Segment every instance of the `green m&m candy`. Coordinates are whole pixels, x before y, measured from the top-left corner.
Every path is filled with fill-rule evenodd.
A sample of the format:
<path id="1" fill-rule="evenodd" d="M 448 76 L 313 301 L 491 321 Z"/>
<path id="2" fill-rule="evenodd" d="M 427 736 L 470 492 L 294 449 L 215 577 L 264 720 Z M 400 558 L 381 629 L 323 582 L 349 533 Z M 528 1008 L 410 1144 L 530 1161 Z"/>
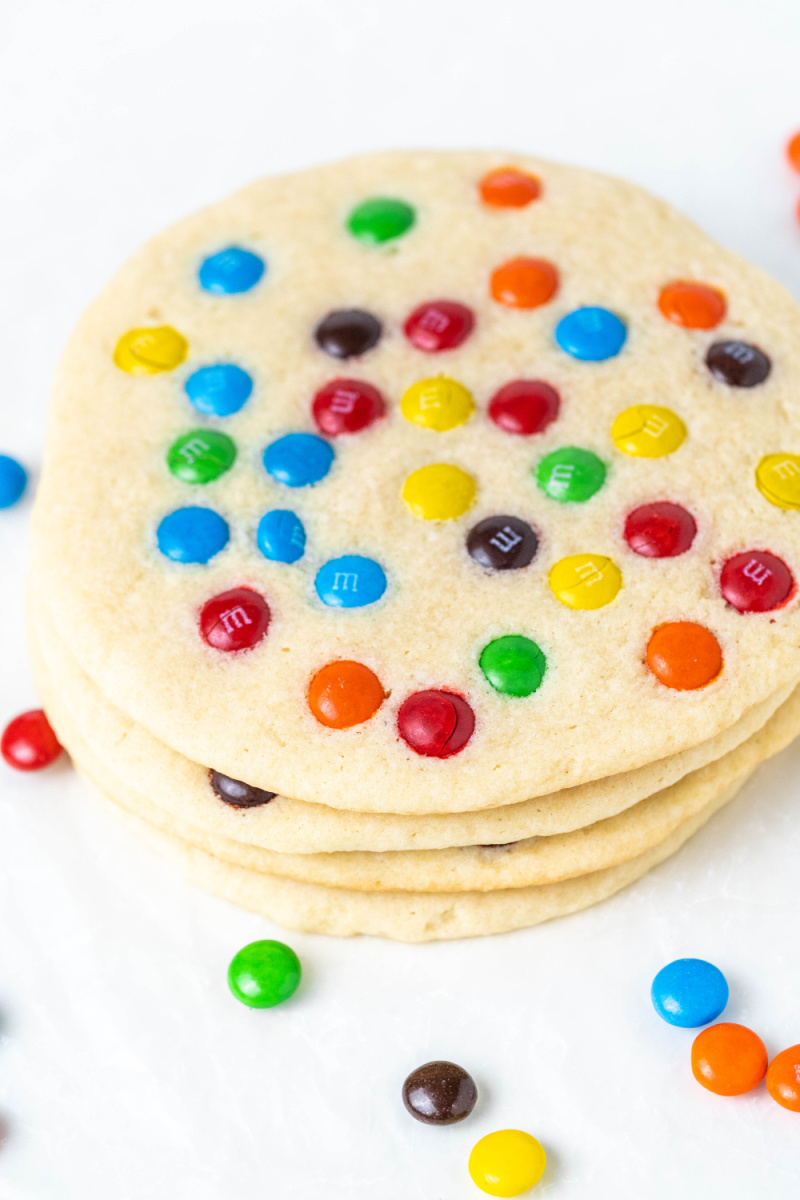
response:
<path id="1" fill-rule="evenodd" d="M 606 466 L 599 457 L 592 452 L 578 447 L 564 447 L 550 453 L 541 460 L 535 471 L 537 485 L 549 497 L 560 502 L 584 502 L 591 498 L 603 485 L 606 475 Z"/>
<path id="2" fill-rule="evenodd" d="M 228 984 L 233 995 L 244 1004 L 253 1008 L 272 1008 L 290 998 L 296 990 L 301 980 L 301 965 L 294 951 L 285 944 L 272 940 L 263 940 L 248 944 L 234 956 L 228 970 Z"/>
<path id="3" fill-rule="evenodd" d="M 364 201 L 351 211 L 347 223 L 348 229 L 352 235 L 363 242 L 375 245 L 389 241 L 405 234 L 415 224 L 416 216 L 414 208 L 403 200 L 383 197 L 373 197 Z"/>
<path id="4" fill-rule="evenodd" d="M 538 645 L 530 639 L 521 635 L 508 635 L 493 640 L 484 647 L 479 660 L 480 666 L 488 682 L 499 692 L 518 697 L 528 696 L 539 688 L 546 670 L 546 657 Z"/>
<path id="5" fill-rule="evenodd" d="M 171 446 L 167 455 L 167 464 L 172 474 L 184 482 L 195 484 L 205 484 L 214 480 L 231 468 L 236 458 L 236 445 L 228 435 L 217 431 L 205 429 L 195 429 L 179 437 Z"/>

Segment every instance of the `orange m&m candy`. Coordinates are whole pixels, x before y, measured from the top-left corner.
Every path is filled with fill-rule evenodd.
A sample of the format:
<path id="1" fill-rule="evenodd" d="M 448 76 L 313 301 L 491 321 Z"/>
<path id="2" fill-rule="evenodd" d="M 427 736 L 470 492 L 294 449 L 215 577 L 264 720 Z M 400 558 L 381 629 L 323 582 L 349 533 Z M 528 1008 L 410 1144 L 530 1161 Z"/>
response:
<path id="1" fill-rule="evenodd" d="M 767 1071 L 767 1052 L 762 1040 L 751 1030 L 737 1023 L 720 1023 L 706 1029 L 698 1035 L 693 1044 L 691 1054 L 692 1071 L 696 1080 L 703 1086 L 716 1094 L 728 1096 L 743 1094 L 758 1086 Z"/>
<path id="2" fill-rule="evenodd" d="M 647 646 L 646 658 L 648 666 L 662 684 L 676 690 L 695 690 L 706 686 L 719 675 L 723 663 L 720 645 L 713 633 L 703 626 L 692 622 L 681 621 L 662 625 L 653 631 Z"/>
<path id="3" fill-rule="evenodd" d="M 500 208 L 518 208 L 525 207 L 541 195 L 541 182 L 534 176 L 512 167 L 504 167 L 488 172 L 480 182 L 479 189 L 483 202 L 488 205 Z"/>
<path id="4" fill-rule="evenodd" d="M 776 1055 L 769 1065 L 766 1076 L 766 1086 L 771 1097 L 780 1105 L 790 1111 L 800 1112 L 800 1044 L 790 1047 Z"/>
<path id="5" fill-rule="evenodd" d="M 686 281 L 678 281 L 667 285 L 661 291 L 658 302 L 659 307 L 663 315 L 674 324 L 691 329 L 710 329 L 716 327 L 726 315 L 726 300 L 724 294 L 718 289 L 706 284 Z"/>
<path id="6" fill-rule="evenodd" d="M 327 664 L 314 676 L 309 687 L 308 703 L 314 717 L 322 724 L 330 728 L 343 729 L 362 723 L 371 718 L 383 702 L 385 694 L 379 679 L 367 666 L 354 661 L 342 660 Z"/>
<path id="7" fill-rule="evenodd" d="M 548 302 L 557 291 L 559 280 L 556 268 L 546 260 L 526 257 L 518 257 L 503 264 L 492 272 L 490 288 L 494 300 L 508 307 L 524 309 L 533 309 Z"/>
<path id="8" fill-rule="evenodd" d="M 792 136 L 786 147 L 787 158 L 794 169 L 800 172 L 800 130 Z"/>

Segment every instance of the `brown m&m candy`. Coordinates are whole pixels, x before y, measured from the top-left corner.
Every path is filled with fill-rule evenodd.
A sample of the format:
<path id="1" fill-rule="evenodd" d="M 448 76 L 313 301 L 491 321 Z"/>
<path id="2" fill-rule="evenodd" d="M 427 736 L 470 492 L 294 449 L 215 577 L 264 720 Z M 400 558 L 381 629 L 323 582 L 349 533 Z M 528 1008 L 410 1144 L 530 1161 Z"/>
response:
<path id="1" fill-rule="evenodd" d="M 512 570 L 528 566 L 536 554 L 538 547 L 538 537 L 530 525 L 520 518 L 509 515 L 496 515 L 484 519 L 471 529 L 467 538 L 467 550 L 471 557 L 483 567 L 493 570 Z"/>
<path id="2" fill-rule="evenodd" d="M 237 808 L 253 808 L 269 803 L 277 793 L 261 789 L 225 775 L 211 768 L 209 772 L 209 779 L 210 785 L 217 796 L 228 805 Z"/>
<path id="3" fill-rule="evenodd" d="M 712 344 L 706 355 L 706 364 L 714 378 L 727 385 L 740 388 L 751 388 L 764 382 L 770 374 L 771 362 L 768 356 L 755 345 L 739 341 L 721 341 Z"/>
<path id="4" fill-rule="evenodd" d="M 403 1102 L 408 1112 L 419 1122 L 436 1125 L 449 1125 L 461 1121 L 471 1113 L 477 1100 L 477 1090 L 474 1080 L 462 1067 L 447 1061 L 432 1061 L 417 1068 L 405 1080 L 402 1091 Z"/>
<path id="5" fill-rule="evenodd" d="M 371 313 L 358 309 L 346 309 L 330 312 L 317 326 L 313 335 L 318 346 L 326 353 L 335 358 L 344 359 L 361 356 L 377 344 L 382 334 L 382 326 L 379 320 Z"/>

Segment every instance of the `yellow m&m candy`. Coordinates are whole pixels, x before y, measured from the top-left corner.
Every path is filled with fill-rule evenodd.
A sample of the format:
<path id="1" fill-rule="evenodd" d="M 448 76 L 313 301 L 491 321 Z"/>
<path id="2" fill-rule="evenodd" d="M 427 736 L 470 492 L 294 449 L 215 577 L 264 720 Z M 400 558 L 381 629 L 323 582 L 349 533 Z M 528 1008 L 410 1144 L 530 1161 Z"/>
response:
<path id="1" fill-rule="evenodd" d="M 527 1191 L 541 1179 L 546 1166 L 546 1153 L 539 1141 L 531 1135 L 521 1130 L 507 1129 L 488 1134 L 475 1144 L 469 1158 L 468 1169 L 473 1182 L 484 1192 L 494 1197 L 516 1197 Z"/>
<path id="2" fill-rule="evenodd" d="M 622 576 L 619 569 L 610 558 L 598 555 L 580 554 L 565 558 L 556 563 L 550 571 L 549 582 L 553 593 L 563 604 L 574 609 L 597 609 L 612 602 L 622 586 Z"/>
<path id="3" fill-rule="evenodd" d="M 170 326 L 132 329 L 122 336 L 117 344 L 113 358 L 116 365 L 125 372 L 139 376 L 157 374 L 175 369 L 186 357 L 188 350 L 188 343 L 182 335 Z"/>
<path id="4" fill-rule="evenodd" d="M 772 505 L 786 509 L 800 509 L 800 455 L 785 453 L 766 455 L 761 459 L 755 473 L 757 488 Z"/>
<path id="5" fill-rule="evenodd" d="M 440 463 L 421 468 L 407 478 L 403 488 L 403 498 L 415 514 L 427 520 L 448 520 L 457 518 L 469 509 L 475 498 L 476 486 L 472 476 L 454 465 Z"/>
<path id="6" fill-rule="evenodd" d="M 628 455 L 651 458 L 659 457 L 675 452 L 683 442 L 687 432 L 684 423 L 672 410 L 654 405 L 635 405 L 619 414 L 612 425 L 611 436 L 617 448 Z"/>
<path id="7" fill-rule="evenodd" d="M 405 418 L 416 425 L 439 432 L 447 431 L 465 422 L 474 410 L 474 401 L 469 391 L 455 380 L 441 376 L 420 381 L 408 388 L 401 399 L 401 410 Z"/>

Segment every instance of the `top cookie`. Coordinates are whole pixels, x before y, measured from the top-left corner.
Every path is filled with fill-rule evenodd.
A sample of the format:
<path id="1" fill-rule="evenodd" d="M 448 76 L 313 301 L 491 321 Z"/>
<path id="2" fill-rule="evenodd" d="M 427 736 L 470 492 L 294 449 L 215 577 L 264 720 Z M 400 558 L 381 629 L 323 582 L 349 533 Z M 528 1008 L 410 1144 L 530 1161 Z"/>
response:
<path id="1" fill-rule="evenodd" d="M 670 208 L 627 183 L 518 156 L 478 153 L 383 153 L 259 183 L 157 237 L 126 266 L 80 322 L 59 370 L 35 525 L 35 559 L 61 636 L 107 696 L 171 747 L 221 772 L 284 795 L 362 811 L 448 812 L 506 804 L 642 765 L 711 737 L 800 672 L 800 632 L 795 577 L 800 569 L 800 311 L 776 282 L 715 245 Z"/>

